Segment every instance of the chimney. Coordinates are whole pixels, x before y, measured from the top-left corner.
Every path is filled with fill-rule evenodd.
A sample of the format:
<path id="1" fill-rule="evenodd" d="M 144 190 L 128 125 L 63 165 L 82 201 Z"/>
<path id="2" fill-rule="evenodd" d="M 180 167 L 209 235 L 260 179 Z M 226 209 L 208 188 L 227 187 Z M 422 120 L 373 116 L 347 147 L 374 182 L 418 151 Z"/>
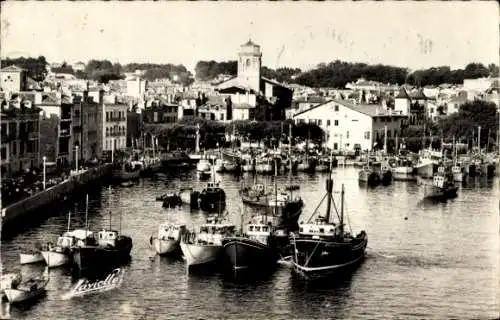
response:
<path id="1" fill-rule="evenodd" d="M 82 101 L 85 103 L 88 102 L 88 89 L 86 90 L 84 90 L 83 93 Z M 88 85 L 88 82 L 87 83 Z"/>

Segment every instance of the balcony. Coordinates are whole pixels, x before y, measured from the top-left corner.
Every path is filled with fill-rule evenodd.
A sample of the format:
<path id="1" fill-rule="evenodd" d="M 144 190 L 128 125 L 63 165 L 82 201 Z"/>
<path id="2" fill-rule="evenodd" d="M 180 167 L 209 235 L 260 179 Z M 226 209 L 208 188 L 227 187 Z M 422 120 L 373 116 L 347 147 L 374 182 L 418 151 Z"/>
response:
<path id="1" fill-rule="evenodd" d="M 110 117 L 108 118 L 107 118 L 106 122 L 122 122 L 126 121 L 126 118 L 124 117 Z"/>
<path id="2" fill-rule="evenodd" d="M 115 137 L 126 136 L 126 133 L 122 132 L 124 133 L 120 132 L 112 132 L 114 133 L 110 133 L 105 136 L 111 137 Z"/>

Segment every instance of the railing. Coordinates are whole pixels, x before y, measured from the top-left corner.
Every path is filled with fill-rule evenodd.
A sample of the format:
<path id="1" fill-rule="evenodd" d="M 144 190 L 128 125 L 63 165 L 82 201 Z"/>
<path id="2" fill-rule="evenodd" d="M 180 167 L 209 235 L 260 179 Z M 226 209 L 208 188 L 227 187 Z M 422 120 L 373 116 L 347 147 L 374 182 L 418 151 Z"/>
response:
<path id="1" fill-rule="evenodd" d="M 110 117 L 106 119 L 106 122 L 121 122 L 126 121 L 126 118 L 124 117 Z"/>

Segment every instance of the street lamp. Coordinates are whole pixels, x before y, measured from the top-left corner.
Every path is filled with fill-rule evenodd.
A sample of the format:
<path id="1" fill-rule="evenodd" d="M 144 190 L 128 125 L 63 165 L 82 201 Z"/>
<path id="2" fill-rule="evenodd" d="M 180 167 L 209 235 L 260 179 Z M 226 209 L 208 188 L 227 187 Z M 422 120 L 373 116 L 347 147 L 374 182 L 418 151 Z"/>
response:
<path id="1" fill-rule="evenodd" d="M 77 144 L 75 147 L 75 151 L 76 167 L 76 171 L 78 174 L 78 153 L 79 147 Z"/>
<path id="2" fill-rule="evenodd" d="M 43 190 L 47 189 L 46 188 L 46 158 L 47 160 L 46 156 L 43 156 L 42 161 L 43 159 Z"/>

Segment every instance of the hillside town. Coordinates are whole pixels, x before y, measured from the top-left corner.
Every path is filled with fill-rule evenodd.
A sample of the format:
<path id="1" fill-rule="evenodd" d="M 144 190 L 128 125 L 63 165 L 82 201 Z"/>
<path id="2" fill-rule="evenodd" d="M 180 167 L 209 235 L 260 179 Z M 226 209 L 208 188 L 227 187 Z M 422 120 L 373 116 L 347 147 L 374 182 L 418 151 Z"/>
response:
<path id="1" fill-rule="evenodd" d="M 376 141 L 386 133 L 388 138 L 399 136 L 405 127 L 422 125 L 426 122 L 435 122 L 458 112 L 465 102 L 481 100 L 499 105 L 499 78 L 465 79 L 462 85 L 416 86 L 379 83 L 362 79 L 349 83 L 343 88 L 313 88 L 292 84 L 280 83 L 262 76 L 262 51 L 260 46 L 250 40 L 240 46 L 237 55 L 238 59 L 237 76 L 220 75 L 215 81 L 195 81 L 189 86 L 183 86 L 168 79 L 159 79 L 149 82 L 141 78 L 142 70 L 126 74 L 124 80 L 110 80 L 107 84 L 78 78 L 71 74 L 53 73 L 51 68 L 59 68 L 61 64 L 53 63 L 47 66 L 47 76 L 43 82 L 37 82 L 26 76 L 26 71 L 14 64 L 0 69 L 2 118 L 2 172 L 9 175 L 40 167 L 43 161 L 63 167 L 73 164 L 78 157 L 81 164 L 110 157 L 111 150 L 119 151 L 137 147 L 151 146 L 153 137 L 146 133 L 153 127 L 168 128 L 183 120 L 202 119 L 226 124 L 235 121 L 289 121 L 314 124 L 323 129 L 325 146 L 336 151 L 372 150 Z M 85 68 L 83 61 L 72 65 L 73 70 L 79 71 Z"/>

